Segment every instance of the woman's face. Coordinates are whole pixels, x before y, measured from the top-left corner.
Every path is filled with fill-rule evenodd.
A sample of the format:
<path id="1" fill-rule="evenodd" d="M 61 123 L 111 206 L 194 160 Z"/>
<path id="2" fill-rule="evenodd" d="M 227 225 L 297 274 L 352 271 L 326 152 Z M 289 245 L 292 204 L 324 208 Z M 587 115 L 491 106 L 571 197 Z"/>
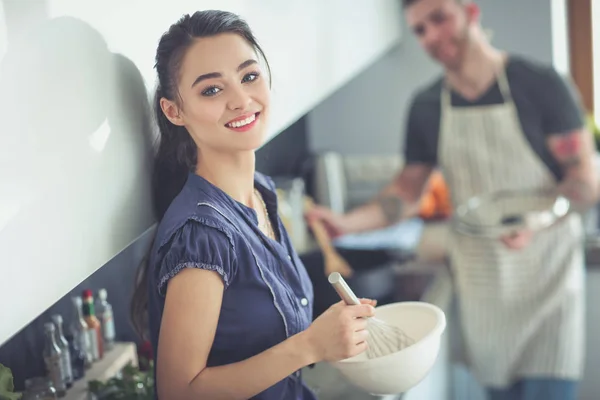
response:
<path id="1" fill-rule="evenodd" d="M 259 148 L 265 138 L 270 97 L 268 78 L 262 71 L 254 48 L 241 36 L 227 33 L 205 38 L 197 39 L 184 56 L 181 65 L 178 88 L 181 100 L 180 108 L 173 102 L 163 99 L 160 104 L 168 118 L 175 124 L 185 126 L 200 149 L 228 153 L 253 150 Z"/>

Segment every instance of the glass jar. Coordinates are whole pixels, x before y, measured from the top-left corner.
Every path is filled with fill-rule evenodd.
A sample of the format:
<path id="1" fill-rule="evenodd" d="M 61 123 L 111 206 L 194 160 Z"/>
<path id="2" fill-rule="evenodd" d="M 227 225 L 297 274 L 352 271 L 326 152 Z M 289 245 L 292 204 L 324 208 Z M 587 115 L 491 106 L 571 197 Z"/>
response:
<path id="1" fill-rule="evenodd" d="M 53 386 L 52 381 L 45 377 L 33 377 L 35 378 L 25 379 L 25 391 L 22 400 L 57 400 L 57 394 L 56 390 Z"/>

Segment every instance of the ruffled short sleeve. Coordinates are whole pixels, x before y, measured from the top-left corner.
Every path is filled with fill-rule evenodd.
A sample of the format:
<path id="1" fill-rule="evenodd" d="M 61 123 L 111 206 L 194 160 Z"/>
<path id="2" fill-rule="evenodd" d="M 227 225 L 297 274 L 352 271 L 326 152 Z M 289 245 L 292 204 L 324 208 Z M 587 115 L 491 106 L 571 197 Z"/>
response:
<path id="1" fill-rule="evenodd" d="M 226 289 L 234 278 L 236 271 L 236 261 L 234 244 L 231 234 L 225 229 L 217 224 L 212 223 L 208 224 L 195 220 L 189 220 L 173 234 L 172 238 L 161 249 L 162 261 L 158 267 L 158 291 L 160 295 L 165 296 L 168 281 L 178 273 L 185 268 L 198 268 L 217 272 L 221 276 Z"/>

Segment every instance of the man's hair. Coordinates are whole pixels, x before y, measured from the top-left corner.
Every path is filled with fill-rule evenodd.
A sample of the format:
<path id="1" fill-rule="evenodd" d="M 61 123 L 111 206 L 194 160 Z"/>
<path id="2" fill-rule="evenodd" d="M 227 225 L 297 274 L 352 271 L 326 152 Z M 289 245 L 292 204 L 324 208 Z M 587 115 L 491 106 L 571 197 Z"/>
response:
<path id="1" fill-rule="evenodd" d="M 421 0 L 402 0 L 402 4 L 403 8 L 406 8 L 416 3 Z M 467 3 L 472 0 L 453 0 L 460 4 L 464 4 L 463 5 Z"/>
<path id="2" fill-rule="evenodd" d="M 402 4 L 403 8 L 406 8 L 410 6 L 420 0 L 402 0 Z"/>

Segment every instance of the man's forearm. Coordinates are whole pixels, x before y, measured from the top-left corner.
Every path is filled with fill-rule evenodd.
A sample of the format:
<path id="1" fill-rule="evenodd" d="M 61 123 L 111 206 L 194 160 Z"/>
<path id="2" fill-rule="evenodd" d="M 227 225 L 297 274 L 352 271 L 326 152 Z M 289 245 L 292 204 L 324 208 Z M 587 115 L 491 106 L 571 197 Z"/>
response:
<path id="1" fill-rule="evenodd" d="M 592 135 L 587 129 L 584 128 L 563 134 L 551 135 L 549 139 L 550 150 L 563 169 L 564 176 L 558 188 L 559 192 L 571 201 L 576 211 L 583 212 L 596 204 L 600 195 L 600 184 L 596 167 L 596 146 Z"/>
<path id="2" fill-rule="evenodd" d="M 397 188 L 395 183 L 392 183 L 370 202 L 363 206 L 352 211 L 347 214 L 347 221 L 352 232 L 360 232 L 384 228 L 399 222 L 404 219 L 412 217 L 418 214 L 419 205 L 418 200 L 413 200 L 409 199 Z"/>
<path id="3" fill-rule="evenodd" d="M 556 139 L 554 147 L 555 153 L 560 163 L 562 164 L 565 175 L 559 187 L 559 191 L 573 202 L 574 206 L 580 211 L 584 211 L 596 204 L 600 196 L 600 184 L 598 175 L 595 164 L 595 146 L 591 136 L 588 132 L 584 130 Z"/>
<path id="4" fill-rule="evenodd" d="M 559 191 L 570 200 L 578 211 L 583 212 L 594 206 L 599 200 L 600 194 L 598 178 L 597 178 L 596 174 L 591 173 L 587 175 L 577 176 L 569 176 L 559 185 Z"/>

